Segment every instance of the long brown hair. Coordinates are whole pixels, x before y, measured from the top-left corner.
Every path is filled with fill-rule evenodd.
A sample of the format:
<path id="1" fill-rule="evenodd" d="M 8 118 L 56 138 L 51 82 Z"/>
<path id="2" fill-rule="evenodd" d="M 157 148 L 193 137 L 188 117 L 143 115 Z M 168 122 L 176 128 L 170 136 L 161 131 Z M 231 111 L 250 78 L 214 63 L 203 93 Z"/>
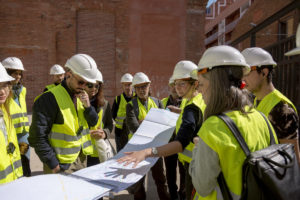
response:
<path id="1" fill-rule="evenodd" d="M 204 119 L 206 119 L 210 116 L 220 114 L 220 113 L 232 110 L 238 110 L 242 112 L 240 113 L 246 114 L 245 106 L 253 107 L 253 106 L 249 98 L 249 92 L 246 90 L 240 90 L 239 85 L 243 76 L 243 67 L 235 66 L 220 66 L 214 68 L 205 74 L 203 74 L 204 78 L 209 80 L 209 85 L 210 94 L 208 102 L 205 110 Z"/>
<path id="2" fill-rule="evenodd" d="M 97 94 L 96 95 L 96 103 L 97 107 L 103 107 L 105 104 L 105 98 L 103 90 L 103 83 L 99 83 L 99 89 Z"/>

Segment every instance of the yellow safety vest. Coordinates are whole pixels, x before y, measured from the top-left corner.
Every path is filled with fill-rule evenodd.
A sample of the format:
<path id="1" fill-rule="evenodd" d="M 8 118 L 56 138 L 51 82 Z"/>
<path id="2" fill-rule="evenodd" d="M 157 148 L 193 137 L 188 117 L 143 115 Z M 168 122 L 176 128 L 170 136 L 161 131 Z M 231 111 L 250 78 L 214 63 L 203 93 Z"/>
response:
<path id="1" fill-rule="evenodd" d="M 23 172 L 20 153 L 19 147 L 17 139 L 15 130 L 12 123 L 9 119 L 8 114 L 3 104 L 0 107 L 3 113 L 3 116 L 7 133 L 7 142 L 6 142 L 4 134 L 0 128 L 0 184 L 7 183 L 17 179 L 18 178 L 22 176 L 23 176 Z M 14 143 L 12 144 L 16 147 L 13 153 L 8 153 L 7 148 L 7 147 L 9 143 Z"/>
<path id="2" fill-rule="evenodd" d="M 134 110 L 135 110 L 135 114 L 138 116 L 138 120 L 143 120 L 146 116 L 148 112 L 149 112 L 151 108 L 158 108 L 158 99 L 157 99 L 153 97 L 148 97 L 147 104 L 147 108 L 141 103 L 138 97 L 137 97 L 133 99 L 128 103 L 132 105 Z M 133 135 L 133 133 L 129 133 L 128 138 L 129 140 Z M 135 101 L 136 102 L 138 103 L 136 105 Z M 138 108 L 136 107 L 137 105 L 138 107 Z M 134 100 L 135 102 L 133 102 Z M 157 104 L 156 102 L 157 100 Z"/>
<path id="3" fill-rule="evenodd" d="M 49 90 L 54 96 L 56 100 L 62 114 L 64 120 L 64 124 L 53 124 L 51 130 L 49 134 L 49 140 L 51 145 L 54 149 L 57 157 L 60 163 L 73 163 L 77 158 L 79 154 L 81 149 L 85 155 L 91 155 L 93 152 L 93 148 L 87 122 L 84 117 L 84 108 L 80 100 L 77 97 L 77 113 L 74 104 L 70 96 L 64 87 L 60 85 Z"/>
<path id="4" fill-rule="evenodd" d="M 117 115 L 115 119 L 116 124 L 115 126 L 120 129 L 124 128 L 123 127 L 123 124 L 126 117 L 126 108 L 127 102 L 124 96 L 124 94 L 121 94 L 120 97 L 119 107 L 118 110 Z M 116 97 L 115 101 L 118 103 L 117 100 L 118 102 L 118 97 Z"/>
<path id="5" fill-rule="evenodd" d="M 257 98 L 255 98 L 254 103 L 254 107 L 255 105 L 256 109 L 263 113 L 268 117 L 270 112 L 271 112 L 274 107 L 281 101 L 286 103 L 290 105 L 295 111 L 297 114 L 297 110 L 291 101 L 280 92 L 276 89 L 264 97 L 261 101 L 257 107 Z"/>
<path id="6" fill-rule="evenodd" d="M 26 97 L 26 89 L 27 88 L 23 87 L 19 97 L 20 106 L 13 100 L 15 99 L 10 98 L 9 103 L 9 108 L 12 121 L 13 124 L 15 128 L 18 140 L 22 137 L 25 136 L 27 136 L 28 138 L 29 132 L 29 123 L 27 114 Z"/>
<path id="7" fill-rule="evenodd" d="M 52 84 L 48 85 L 45 87 L 49 90 L 54 87 L 58 85 Z"/>
<path id="8" fill-rule="evenodd" d="M 161 101 L 163 105 L 164 110 L 165 109 L 168 101 L 169 99 L 169 97 L 166 97 L 161 100 Z"/>
<path id="9" fill-rule="evenodd" d="M 211 149 L 217 153 L 220 161 L 221 169 L 231 194 L 234 199 L 239 199 L 242 189 L 242 167 L 246 156 L 232 133 L 224 122 L 216 116 L 211 116 L 203 124 L 198 134 L 198 135 Z M 247 115 L 243 115 L 238 111 L 233 111 L 226 113 L 235 123 L 245 140 L 251 152 L 253 152 L 268 147 L 270 143 L 270 136 L 268 127 L 262 115 L 253 108 L 251 112 Z M 205 197 L 201 197 L 198 193 L 194 196 L 194 199 L 206 199 L 210 200 L 223 199 L 220 189 L 218 185 L 211 194 Z M 271 126 L 276 144 L 278 143 L 277 138 L 272 126 Z M 249 111 L 249 107 L 245 108 Z"/>
<path id="10" fill-rule="evenodd" d="M 176 123 L 176 136 L 180 128 L 182 122 L 182 118 L 184 110 L 185 107 L 189 105 L 193 104 L 199 108 L 201 110 L 202 114 L 203 115 L 205 110 L 206 106 L 202 97 L 202 94 L 200 93 L 188 101 L 187 99 L 183 99 L 182 104 L 180 107 L 181 108 L 181 112 L 179 117 Z M 190 163 L 192 159 L 192 152 L 194 147 L 194 143 L 192 142 L 190 142 L 183 151 L 184 152 L 178 153 L 178 159 L 183 163 L 185 162 Z M 203 117 L 204 116 L 198 116 L 201 117 L 203 120 Z"/>
<path id="11" fill-rule="evenodd" d="M 103 116 L 103 109 L 101 108 L 98 114 L 98 119 L 97 124 L 93 127 L 89 128 L 92 130 L 97 130 L 99 128 L 103 129 L 103 124 L 102 120 Z M 91 140 L 93 147 L 93 153 L 90 155 L 93 157 L 98 157 L 98 151 L 97 151 L 95 143 L 95 139 L 93 138 L 91 138 Z"/>

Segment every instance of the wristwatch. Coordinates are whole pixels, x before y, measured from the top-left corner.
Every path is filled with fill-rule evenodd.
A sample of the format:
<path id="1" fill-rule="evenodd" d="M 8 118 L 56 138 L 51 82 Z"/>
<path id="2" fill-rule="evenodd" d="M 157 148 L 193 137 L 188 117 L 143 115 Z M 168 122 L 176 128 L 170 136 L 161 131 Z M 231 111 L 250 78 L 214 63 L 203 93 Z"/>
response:
<path id="1" fill-rule="evenodd" d="M 152 154 L 154 157 L 158 156 L 158 152 L 156 147 L 152 147 L 152 151 L 151 149 Z"/>

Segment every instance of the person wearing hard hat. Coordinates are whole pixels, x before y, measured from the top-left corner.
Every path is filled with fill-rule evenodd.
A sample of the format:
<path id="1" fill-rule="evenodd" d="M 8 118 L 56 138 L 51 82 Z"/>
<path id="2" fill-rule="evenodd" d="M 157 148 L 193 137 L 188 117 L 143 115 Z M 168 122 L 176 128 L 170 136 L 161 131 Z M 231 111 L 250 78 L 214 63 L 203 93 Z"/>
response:
<path id="1" fill-rule="evenodd" d="M 22 62 L 19 58 L 15 57 L 8 57 L 2 61 L 2 65 L 4 66 L 7 71 L 7 73 L 15 79 L 12 83 L 12 94 L 13 98 L 10 99 L 9 108 L 12 119 L 13 124 L 16 130 L 19 145 L 24 147 L 20 148 L 26 151 L 25 152 L 21 152 L 21 156 L 23 171 L 24 176 L 31 177 L 30 160 L 30 151 L 28 142 L 29 130 L 29 123 L 27 113 L 26 96 L 27 90 L 22 84 L 23 73 L 25 70 Z"/>
<path id="2" fill-rule="evenodd" d="M 10 98 L 11 88 L 11 83 L 16 79 L 8 75 L 5 69 L 0 62 L 0 156 L 0 185 L 6 183 L 13 181 L 23 176 L 21 157 L 16 132 L 14 127 L 12 121 L 9 111 Z"/>
<path id="3" fill-rule="evenodd" d="M 149 148 L 139 151 L 131 153 L 118 160 L 121 162 L 128 162 L 126 163 L 134 162 L 134 167 L 141 161 L 148 157 L 156 157 L 167 156 L 172 155 L 178 153 L 178 158 L 184 165 L 186 171 L 185 175 L 185 181 L 186 199 L 190 199 L 193 187 L 192 183 L 191 178 L 188 173 L 189 162 L 190 163 L 192 159 L 192 152 L 194 145 L 192 141 L 201 127 L 203 119 L 203 115 L 205 108 L 205 104 L 202 98 L 202 94 L 198 92 L 198 87 L 197 74 L 191 72 L 196 69 L 198 69 L 196 65 L 190 61 L 181 61 L 176 64 L 173 73 L 172 78 L 174 81 L 176 91 L 179 96 L 186 100 L 176 124 L 176 136 L 174 141 L 162 146 L 158 147 Z"/>
<path id="4" fill-rule="evenodd" d="M 118 152 L 125 146 L 128 141 L 128 132 L 126 127 L 126 123 L 124 123 L 124 122 L 126 115 L 126 104 L 132 99 L 133 95 L 132 84 L 132 80 L 133 78 L 131 74 L 127 73 L 126 73 L 121 77 L 121 81 L 122 89 L 123 93 L 117 96 L 116 97 L 113 103 L 112 108 L 112 116 L 115 122 L 115 140 L 117 149 L 117 153 Z"/>
<path id="5" fill-rule="evenodd" d="M 54 65 L 50 68 L 50 74 L 52 78 L 53 83 L 49 85 L 46 86 L 44 90 L 44 92 L 56 86 L 61 83 L 64 79 L 65 75 L 65 71 L 60 65 L 56 64 Z"/>
<path id="6" fill-rule="evenodd" d="M 246 88 L 256 96 L 254 100 L 254 105 L 258 111 L 262 112 L 267 116 L 274 128 L 279 139 L 281 143 L 289 143 L 291 142 L 295 144 L 296 151 L 295 152 L 299 153 L 299 146 L 298 142 L 299 132 L 298 134 L 299 126 L 299 118 L 297 112 L 297 110 L 291 101 L 279 91 L 275 88 L 272 82 L 272 75 L 274 67 L 277 65 L 270 54 L 266 51 L 261 48 L 258 47 L 248 48 L 242 51 L 243 56 L 245 57 L 246 61 L 251 67 L 251 72 L 243 78 L 246 83 Z"/>
<path id="7" fill-rule="evenodd" d="M 241 53 L 236 49 L 229 46 L 224 45 L 207 48 L 199 62 L 197 71 L 198 71 L 199 88 L 205 102 L 206 106 L 203 125 L 198 133 L 198 138 L 193 140 L 196 144 L 194 150 L 189 172 L 192 177 L 192 181 L 197 193 L 193 199 L 225 199 L 221 192 L 217 179 L 221 172 L 225 179 L 232 199 L 240 199 L 242 190 L 242 172 L 243 164 L 246 158 L 245 154 L 236 139 L 222 119 L 217 116 L 222 113 L 229 117 L 236 125 L 248 146 L 251 151 L 256 151 L 268 147 L 270 143 L 270 134 L 267 121 L 258 111 L 254 109 L 249 97 L 248 91 L 242 89 L 244 86 L 242 79 L 244 74 L 249 72 L 249 67 Z M 276 141 L 276 135 L 272 127 L 270 130 Z"/>
<path id="8" fill-rule="evenodd" d="M 98 114 L 98 120 L 96 126 L 90 127 L 90 131 L 92 143 L 94 148 L 93 149 L 93 153 L 87 157 L 87 167 L 95 165 L 104 162 L 110 157 L 107 157 L 113 155 L 107 155 L 111 152 L 107 152 L 108 144 L 104 141 L 110 134 L 113 128 L 113 124 L 110 106 L 109 102 L 104 98 L 103 87 L 103 78 L 102 74 L 98 69 L 97 78 L 97 83 L 91 83 L 87 84 L 85 89 L 89 96 L 91 106 L 93 106 Z"/>
<path id="9" fill-rule="evenodd" d="M 151 82 L 146 74 L 141 72 L 137 72 L 134 76 L 132 80 L 132 85 L 134 88 L 137 96 L 132 99 L 126 106 L 126 124 L 130 132 L 129 139 L 136 131 L 144 119 L 151 108 L 164 108 L 160 100 L 149 95 L 150 91 L 150 86 Z M 156 163 L 151 169 L 152 173 L 152 176 L 155 181 L 159 198 L 159 199 L 164 200 L 170 199 L 167 189 L 166 180 L 163 165 L 163 161 L 160 157 Z M 144 177 L 133 186 L 134 192 L 134 199 L 140 199 L 138 200 L 146 199 L 146 194 L 144 185 L 144 181 L 145 177 Z"/>
<path id="10" fill-rule="evenodd" d="M 184 167 L 182 163 L 178 161 L 178 154 L 168 156 L 164 157 L 164 161 L 166 170 L 166 175 L 168 187 L 171 199 L 185 199 L 185 171 Z M 164 98 L 161 100 L 165 109 L 169 109 L 171 111 L 176 113 L 180 113 L 181 111 L 180 106 L 181 108 L 182 99 L 183 98 L 179 97 L 176 91 L 174 81 L 172 77 L 169 79 L 169 83 L 168 86 L 170 94 L 168 97 Z M 176 183 L 177 177 L 177 165 L 178 163 L 180 179 L 180 185 L 179 190 L 178 192 L 178 187 Z M 175 137 L 175 130 L 174 133 L 169 142 L 170 142 L 174 141 Z"/>
<path id="11" fill-rule="evenodd" d="M 32 123 L 30 130 L 29 142 L 43 163 L 44 173 L 56 173 L 61 172 L 70 173 L 86 167 L 86 157 L 94 152 L 89 131 L 89 127 L 95 126 L 98 120 L 98 115 L 94 108 L 90 104 L 88 95 L 85 91 L 86 86 L 90 83 L 96 83 L 97 70 L 97 66 L 93 58 L 85 54 L 76 54 L 66 61 L 65 66 L 70 69 L 70 77 L 65 80 L 59 85 L 50 89 L 48 92 L 44 93 L 35 101 L 33 106 Z"/>

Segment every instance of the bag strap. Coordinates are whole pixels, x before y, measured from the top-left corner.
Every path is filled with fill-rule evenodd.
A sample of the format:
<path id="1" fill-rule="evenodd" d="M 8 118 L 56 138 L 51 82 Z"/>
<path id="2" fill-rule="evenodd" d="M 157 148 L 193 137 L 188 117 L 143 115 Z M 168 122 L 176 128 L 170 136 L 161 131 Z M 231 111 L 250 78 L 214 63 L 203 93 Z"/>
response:
<path id="1" fill-rule="evenodd" d="M 275 141 L 275 139 L 270 125 L 269 122 L 266 117 L 262 112 L 259 112 L 263 117 L 265 120 L 268 126 L 270 137 L 270 145 L 276 144 Z"/>
<path id="2" fill-rule="evenodd" d="M 223 120 L 225 124 L 226 124 L 233 134 L 237 140 L 247 157 L 249 156 L 251 152 L 250 151 L 248 146 L 245 141 L 236 125 L 232 119 L 223 113 L 221 113 L 218 117 Z M 217 180 L 224 199 L 225 200 L 232 200 L 232 195 L 231 197 L 230 191 L 227 185 L 226 181 L 222 172 L 221 172 L 218 177 Z M 260 112 L 261 116 L 262 115 L 268 126 L 270 137 L 270 145 L 275 144 L 275 141 L 272 130 L 268 121 L 266 117 L 263 113 Z"/>
<path id="3" fill-rule="evenodd" d="M 217 117 L 221 118 L 231 131 L 237 140 L 245 154 L 247 158 L 250 154 L 251 153 L 248 147 L 248 146 L 245 141 L 236 125 L 231 118 L 226 115 L 223 113 L 222 113 Z"/>
<path id="4" fill-rule="evenodd" d="M 249 156 L 251 152 L 250 151 L 247 144 L 244 139 L 236 125 L 231 118 L 226 115 L 223 113 L 217 116 L 222 119 L 231 131 L 237 140 L 247 157 Z M 275 139 L 270 125 L 269 122 L 264 114 L 260 112 L 260 113 L 264 119 L 268 127 L 270 138 L 270 145 L 276 144 L 275 141 Z"/>

